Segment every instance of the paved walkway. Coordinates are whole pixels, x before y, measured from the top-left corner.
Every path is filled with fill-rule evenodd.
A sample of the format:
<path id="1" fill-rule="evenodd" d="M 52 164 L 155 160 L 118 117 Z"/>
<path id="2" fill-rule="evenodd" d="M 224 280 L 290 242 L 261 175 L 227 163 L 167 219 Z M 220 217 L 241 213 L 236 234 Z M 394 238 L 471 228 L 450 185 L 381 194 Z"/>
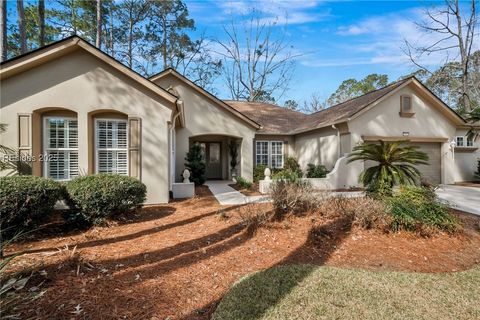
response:
<path id="1" fill-rule="evenodd" d="M 219 181 L 214 180 L 212 181 L 208 181 L 204 184 L 209 187 L 210 190 L 221 205 L 240 205 L 250 203 L 256 203 L 269 202 L 270 200 L 268 196 L 262 196 L 264 195 L 256 196 L 246 196 L 228 185 L 234 182 L 221 180 Z"/>
<path id="2" fill-rule="evenodd" d="M 472 187 L 459 186 L 449 185 L 443 185 L 438 188 L 436 192 L 439 198 L 444 201 L 448 203 L 453 208 L 474 214 L 480 215 L 480 188 Z"/>

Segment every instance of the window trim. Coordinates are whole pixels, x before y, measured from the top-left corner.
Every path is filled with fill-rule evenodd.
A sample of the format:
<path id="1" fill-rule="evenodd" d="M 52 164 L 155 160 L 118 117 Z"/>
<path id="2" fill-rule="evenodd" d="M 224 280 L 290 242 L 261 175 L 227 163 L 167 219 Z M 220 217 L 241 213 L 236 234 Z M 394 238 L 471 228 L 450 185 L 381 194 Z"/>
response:
<path id="1" fill-rule="evenodd" d="M 266 165 L 262 163 L 258 163 L 257 158 L 258 155 L 267 155 L 267 167 L 274 169 L 282 169 L 284 168 L 285 156 L 285 145 L 286 145 L 285 141 L 277 140 L 255 140 L 255 166 L 262 165 Z M 272 158 L 274 155 L 272 152 L 273 149 L 272 146 L 273 143 L 281 143 L 282 147 L 282 151 L 281 155 L 282 159 L 282 166 L 273 168 L 272 163 L 273 163 Z M 259 143 L 267 143 L 267 153 L 265 154 L 260 154 L 256 151 L 258 150 L 257 145 Z M 275 156 L 279 156 L 281 154 L 275 154 Z"/>
<path id="2" fill-rule="evenodd" d="M 42 133 L 43 137 L 42 138 L 43 145 L 42 150 L 44 157 L 48 158 L 48 152 L 53 150 L 58 151 L 64 151 L 68 152 L 75 151 L 77 152 L 77 163 L 79 160 L 79 145 L 78 122 L 78 118 L 74 117 L 52 116 L 44 116 L 42 123 L 43 124 Z M 70 121 L 74 120 L 77 121 L 77 148 L 49 148 L 48 146 L 49 144 L 47 130 L 48 129 L 47 122 L 50 120 L 66 120 Z M 43 159 L 43 177 L 49 178 L 58 181 L 68 181 L 77 176 L 71 176 L 70 167 L 68 171 L 68 178 L 64 179 L 55 179 L 48 174 L 48 159 Z M 77 170 L 80 171 L 79 162 Z M 36 159 L 39 161 L 41 159 Z M 77 173 L 80 174 L 80 172 Z"/>
<path id="3" fill-rule="evenodd" d="M 130 172 L 129 167 L 130 163 L 129 158 L 129 147 L 130 143 L 129 138 L 129 123 L 128 119 L 112 118 L 94 118 L 94 152 L 95 164 L 94 162 L 95 171 L 94 169 L 95 174 L 100 174 L 99 170 L 98 147 L 98 121 L 114 121 L 118 122 L 121 121 L 126 123 L 126 145 L 125 149 L 126 153 L 126 176 L 130 176 Z M 110 148 L 109 152 L 110 151 L 118 151 L 124 149 L 116 149 Z"/>
<path id="4" fill-rule="evenodd" d="M 455 139 L 456 147 L 465 148 L 474 148 L 474 139 L 468 139 L 468 136 L 455 136 Z M 462 138 L 463 142 L 462 145 L 459 145 L 458 142 L 458 138 Z M 472 145 L 468 145 L 470 140 L 471 144 Z"/>
<path id="5" fill-rule="evenodd" d="M 270 166 L 270 162 L 269 147 L 270 144 L 268 140 L 256 140 L 255 143 L 255 166 L 262 165 L 267 165 L 268 167 Z M 257 144 L 260 143 L 267 143 L 266 152 L 266 154 L 262 153 L 263 154 L 259 154 L 258 151 Z M 262 163 L 258 163 L 257 158 L 258 155 L 267 156 L 267 164 Z"/>
<path id="6" fill-rule="evenodd" d="M 280 141 L 276 140 L 277 141 L 270 141 L 269 144 L 270 148 L 269 149 L 269 157 L 270 167 L 276 169 L 283 169 L 284 167 L 285 154 L 284 147 L 285 144 L 284 141 Z M 274 155 L 272 151 L 273 151 L 273 147 L 272 149 L 273 143 L 280 143 L 281 145 L 281 149 L 282 165 L 279 167 L 273 167 L 273 163 L 272 159 Z M 279 154 L 275 154 L 275 156 L 279 156 Z"/>

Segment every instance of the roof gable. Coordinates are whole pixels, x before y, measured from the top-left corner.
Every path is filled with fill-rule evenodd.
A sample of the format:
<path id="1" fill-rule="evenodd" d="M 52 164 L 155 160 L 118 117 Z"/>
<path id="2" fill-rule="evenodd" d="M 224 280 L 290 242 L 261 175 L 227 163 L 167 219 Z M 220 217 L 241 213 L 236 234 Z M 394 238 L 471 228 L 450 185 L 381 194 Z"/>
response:
<path id="1" fill-rule="evenodd" d="M 247 115 L 237 110 L 231 106 L 199 86 L 173 69 L 172 68 L 168 68 L 163 71 L 149 78 L 150 81 L 154 82 L 169 75 L 176 77 L 178 79 L 203 96 L 208 99 L 235 116 L 246 122 L 251 126 L 257 129 L 261 129 L 261 125 Z"/>
<path id="2" fill-rule="evenodd" d="M 410 77 L 398 81 L 377 90 L 375 90 L 320 111 L 309 115 L 287 109 L 274 105 L 262 103 L 257 103 L 237 101 L 226 101 L 239 111 L 246 114 L 261 124 L 264 128 L 260 132 L 276 134 L 296 134 L 306 132 L 317 129 L 352 120 L 374 107 L 378 104 L 408 85 L 412 85 L 418 93 L 428 98 L 432 105 L 436 108 L 445 116 L 456 125 L 465 125 L 466 123 L 464 119 L 437 97 L 419 81 L 414 77 Z"/>
<path id="3" fill-rule="evenodd" d="M 25 72 L 35 67 L 77 50 L 84 50 L 121 72 L 139 84 L 170 102 L 174 105 L 177 99 L 174 95 L 153 83 L 139 74 L 77 36 L 72 36 L 46 46 L 5 61 L 1 63 L 0 75 L 0 79 L 3 80 L 13 76 L 19 73 Z"/>

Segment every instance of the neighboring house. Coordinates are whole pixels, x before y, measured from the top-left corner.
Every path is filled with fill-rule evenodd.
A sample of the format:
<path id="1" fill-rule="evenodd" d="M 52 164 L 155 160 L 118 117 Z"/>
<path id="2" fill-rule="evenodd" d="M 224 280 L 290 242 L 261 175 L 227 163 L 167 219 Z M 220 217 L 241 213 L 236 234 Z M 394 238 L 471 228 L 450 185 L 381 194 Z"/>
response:
<path id="1" fill-rule="evenodd" d="M 427 179 L 436 183 L 450 183 L 472 179 L 479 146 L 478 141 L 470 141 L 465 137 L 469 127 L 465 121 L 414 78 L 409 78 L 322 111 L 309 115 L 268 104 L 233 101 L 222 101 L 173 70 L 169 68 L 148 80 L 76 36 L 73 36 L 2 63 L 0 72 L 1 86 L 0 122 L 9 124 L 7 132 L 2 136 L 2 144 L 18 148 L 24 159 L 31 160 L 32 174 L 65 181 L 77 175 L 106 172 L 128 175 L 141 179 L 148 187 L 147 203 L 168 203 L 172 182 L 180 182 L 187 151 L 192 143 L 200 142 L 205 149 L 207 165 L 207 179 L 231 179 L 228 144 L 237 143 L 239 147 L 238 174 L 251 181 L 254 167 L 258 163 L 281 169 L 286 156 L 296 156 L 303 169 L 310 163 L 323 164 L 329 169 L 333 168 L 339 159 L 362 141 L 392 140 L 407 139 L 430 155 L 430 165 L 420 168 Z M 458 145 L 453 154 L 451 144 L 453 139 Z"/>

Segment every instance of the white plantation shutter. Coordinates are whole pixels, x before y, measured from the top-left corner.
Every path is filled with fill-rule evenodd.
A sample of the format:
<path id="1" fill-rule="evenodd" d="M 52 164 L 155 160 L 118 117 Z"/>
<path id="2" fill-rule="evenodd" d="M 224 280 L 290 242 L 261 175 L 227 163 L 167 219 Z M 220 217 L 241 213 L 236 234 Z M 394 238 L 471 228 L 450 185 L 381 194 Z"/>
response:
<path id="1" fill-rule="evenodd" d="M 96 119 L 96 154 L 97 163 L 96 167 L 98 173 L 106 173 L 113 174 L 128 175 L 128 165 L 127 156 L 128 152 L 127 133 L 127 120 L 116 120 Z"/>
<path id="2" fill-rule="evenodd" d="M 45 137 L 44 141 L 45 151 L 43 159 L 41 159 L 45 164 L 45 176 L 57 180 L 69 180 L 78 175 L 78 123 L 76 119 L 70 118 L 50 117 L 52 118 L 45 118 L 45 122 L 44 133 Z"/>

